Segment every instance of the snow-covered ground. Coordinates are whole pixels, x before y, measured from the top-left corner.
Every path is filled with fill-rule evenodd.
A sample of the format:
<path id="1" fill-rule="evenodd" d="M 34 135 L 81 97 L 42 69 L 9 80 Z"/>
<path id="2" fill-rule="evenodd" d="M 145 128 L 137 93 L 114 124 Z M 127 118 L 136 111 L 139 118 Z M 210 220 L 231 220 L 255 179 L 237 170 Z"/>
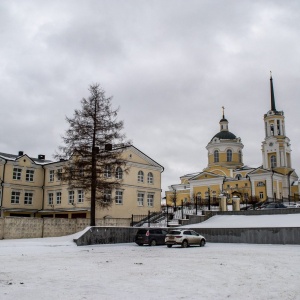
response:
<path id="1" fill-rule="evenodd" d="M 0 240 L 0 300 L 31 299 L 139 299 L 295 299 L 300 299 L 300 245 L 269 245 L 225 244 L 207 243 L 205 247 L 192 247 L 184 249 L 179 247 L 168 248 L 164 246 L 150 247 L 146 246 L 140 247 L 134 244 L 95 245 L 78 247 L 72 242 L 75 235 L 56 238 L 13 240 Z M 238 222 L 239 227 L 243 226 L 242 219 L 235 221 L 234 216 L 228 216 L 223 219 L 214 217 L 201 225 L 218 226 L 228 223 Z M 295 215 L 289 215 L 284 218 L 277 215 L 268 217 L 268 225 L 275 224 L 285 226 L 293 219 Z M 248 216 L 243 221 L 257 224 L 256 216 L 250 221 Z"/>

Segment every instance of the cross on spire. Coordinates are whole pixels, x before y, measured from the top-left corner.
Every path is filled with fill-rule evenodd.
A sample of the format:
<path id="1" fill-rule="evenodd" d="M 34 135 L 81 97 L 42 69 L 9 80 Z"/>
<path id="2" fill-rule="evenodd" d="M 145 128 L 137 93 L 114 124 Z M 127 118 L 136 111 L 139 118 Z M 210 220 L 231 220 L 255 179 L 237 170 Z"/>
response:
<path id="1" fill-rule="evenodd" d="M 225 107 L 223 105 L 222 108 L 223 119 L 225 119 L 225 114 L 224 113 Z"/>

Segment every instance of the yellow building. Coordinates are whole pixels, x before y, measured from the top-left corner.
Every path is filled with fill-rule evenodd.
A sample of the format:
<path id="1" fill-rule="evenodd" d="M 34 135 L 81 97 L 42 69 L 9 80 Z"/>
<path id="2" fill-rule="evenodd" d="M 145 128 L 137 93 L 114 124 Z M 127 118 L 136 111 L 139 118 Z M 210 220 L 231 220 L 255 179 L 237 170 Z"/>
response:
<path id="1" fill-rule="evenodd" d="M 68 185 L 62 182 L 59 177 L 59 170 L 62 170 L 66 161 L 53 162 L 45 159 L 45 155 L 39 155 L 38 158 L 32 158 L 21 151 L 16 155 L 0 153 L 0 177 L 1 181 L 0 200 L 1 217 L 9 216 L 38 217 L 73 218 L 90 218 L 90 202 L 84 190 L 80 189 L 70 190 Z M 161 174 L 163 171 L 163 167 L 134 146 L 128 146 L 123 152 L 123 157 L 126 162 L 126 168 L 130 167 L 128 172 L 123 172 L 119 168 L 115 174 L 110 174 L 109 176 L 116 176 L 122 183 L 119 189 L 112 191 L 114 199 L 112 206 L 107 209 L 96 208 L 96 218 L 129 218 L 133 215 L 147 215 L 148 211 L 153 212 L 161 211 Z"/>
<path id="2" fill-rule="evenodd" d="M 229 131 L 228 121 L 225 117 L 223 107 L 223 115 L 220 121 L 220 131 L 214 135 L 206 147 L 208 154 L 208 165 L 203 171 L 191 174 L 187 174 L 180 177 L 180 183 L 171 185 L 166 193 L 166 201 L 168 205 L 179 205 L 182 203 L 195 203 L 195 199 L 201 204 L 216 203 L 217 199 L 220 194 L 226 194 L 230 200 L 234 196 L 239 197 L 243 203 L 252 203 L 270 200 L 282 200 L 286 201 L 293 200 L 299 200 L 300 186 L 296 172 L 292 167 L 291 158 L 291 150 L 290 141 L 285 132 L 285 120 L 283 111 L 276 111 L 272 76 L 270 79 L 271 97 L 271 109 L 264 115 L 265 131 L 265 137 L 262 143 L 262 153 L 263 161 L 262 166 L 255 168 L 251 168 L 244 165 L 243 158 L 243 145 L 241 139 Z"/>

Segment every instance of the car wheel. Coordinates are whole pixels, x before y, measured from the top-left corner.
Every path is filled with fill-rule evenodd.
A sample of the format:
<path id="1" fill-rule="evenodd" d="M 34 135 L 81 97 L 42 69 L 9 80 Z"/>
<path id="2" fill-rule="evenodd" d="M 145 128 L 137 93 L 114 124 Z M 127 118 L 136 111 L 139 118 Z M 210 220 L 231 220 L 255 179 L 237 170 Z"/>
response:
<path id="1" fill-rule="evenodd" d="M 167 247 L 170 248 L 173 246 L 170 244 L 168 244 Z"/>
<path id="2" fill-rule="evenodd" d="M 150 246 L 156 246 L 157 244 L 156 240 L 152 240 L 150 243 Z"/>
<path id="3" fill-rule="evenodd" d="M 182 247 L 185 248 L 189 247 L 188 246 L 188 241 L 186 240 L 185 239 L 182 243 Z"/>
<path id="4" fill-rule="evenodd" d="M 138 246 L 143 246 L 143 244 L 139 243 L 138 242 Z"/>
<path id="5" fill-rule="evenodd" d="M 200 242 L 200 247 L 206 246 L 205 245 L 205 240 L 203 238 Z"/>

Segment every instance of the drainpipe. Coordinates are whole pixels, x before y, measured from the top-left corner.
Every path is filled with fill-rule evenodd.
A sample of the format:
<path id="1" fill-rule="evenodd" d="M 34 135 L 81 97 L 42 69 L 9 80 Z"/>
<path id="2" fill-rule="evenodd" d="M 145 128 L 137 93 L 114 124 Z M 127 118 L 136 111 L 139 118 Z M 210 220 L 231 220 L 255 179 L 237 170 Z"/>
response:
<path id="1" fill-rule="evenodd" d="M 6 165 L 8 161 L 5 159 L 4 159 L 5 161 L 3 169 L 2 179 L 1 186 L 1 192 L 0 207 L 0 217 L 2 217 L 2 208 L 4 189 L 5 177 L 4 179 L 5 175 L 5 171 Z"/>
<path id="2" fill-rule="evenodd" d="M 45 183 L 46 175 L 46 171 L 44 167 L 44 165 L 42 165 L 42 167 L 44 171 L 44 176 L 42 189 L 43 189 L 42 205 L 42 210 L 44 210 L 44 206 L 45 192 Z"/>

